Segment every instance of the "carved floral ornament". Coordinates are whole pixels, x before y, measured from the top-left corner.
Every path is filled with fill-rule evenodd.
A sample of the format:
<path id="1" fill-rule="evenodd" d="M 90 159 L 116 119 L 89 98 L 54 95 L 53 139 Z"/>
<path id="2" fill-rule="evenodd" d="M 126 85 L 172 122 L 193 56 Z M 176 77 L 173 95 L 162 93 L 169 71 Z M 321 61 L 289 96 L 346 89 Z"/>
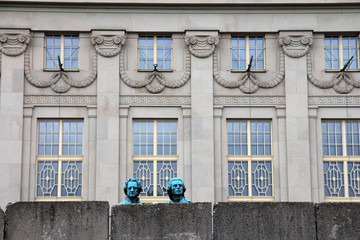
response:
<path id="1" fill-rule="evenodd" d="M 0 52 L 8 56 L 16 56 L 20 55 L 25 52 L 30 41 L 30 36 L 25 34 L 17 33 L 8 33 L 6 34 L 0 34 Z"/>

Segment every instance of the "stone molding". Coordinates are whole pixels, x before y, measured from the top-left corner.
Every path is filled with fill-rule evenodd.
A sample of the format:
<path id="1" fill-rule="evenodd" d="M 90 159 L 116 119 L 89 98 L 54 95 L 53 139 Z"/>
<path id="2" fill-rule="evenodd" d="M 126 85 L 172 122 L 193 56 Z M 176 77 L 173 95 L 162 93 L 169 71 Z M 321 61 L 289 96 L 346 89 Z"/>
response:
<path id="1" fill-rule="evenodd" d="M 186 36 L 185 39 L 185 44 L 187 45 L 190 52 L 193 56 L 200 58 L 204 58 L 208 57 L 214 53 L 215 49 L 219 42 L 219 40 L 218 36 Z"/>
<path id="2" fill-rule="evenodd" d="M 345 71 L 331 74 L 331 79 L 327 80 L 319 80 L 314 77 L 312 70 L 312 57 L 310 52 L 308 52 L 307 55 L 307 77 L 310 82 L 315 86 L 319 88 L 324 89 L 332 88 L 338 93 L 342 94 L 346 94 L 352 91 L 354 87 L 359 88 L 360 88 L 360 81 L 356 81 L 351 73 Z"/>
<path id="3" fill-rule="evenodd" d="M 244 93 L 250 94 L 256 92 L 260 88 L 272 88 L 276 86 L 281 83 L 284 78 L 285 72 L 285 66 L 284 53 L 280 48 L 280 61 L 279 72 L 277 76 L 273 79 L 269 81 L 262 81 L 258 79 L 257 74 L 250 72 L 246 72 L 240 75 L 237 81 L 230 81 L 225 79 L 220 76 L 218 64 L 218 60 L 216 52 L 214 52 L 213 59 L 213 75 L 217 83 L 223 87 L 228 88 L 238 88 Z"/>
<path id="4" fill-rule="evenodd" d="M 288 57 L 297 58 L 299 58 L 307 54 L 313 42 L 313 40 L 312 36 L 306 35 L 294 35 L 290 34 L 279 38 L 279 43 L 285 53 Z"/>
<path id="5" fill-rule="evenodd" d="M 255 106 L 271 106 L 284 105 L 285 103 L 285 97 L 281 96 L 230 96 L 215 96 L 214 99 L 214 105 L 232 105 L 237 106 L 241 105 L 248 106 L 254 105 Z"/>
<path id="6" fill-rule="evenodd" d="M 20 33 L 3 33 L 5 34 L 0 34 L 0 52 L 8 56 L 18 56 L 25 52 L 29 43 L 30 43 L 30 39 L 31 39 L 29 35 Z"/>
<path id="7" fill-rule="evenodd" d="M 190 105 L 191 103 L 191 97 L 189 96 L 164 96 L 166 95 L 160 96 L 161 95 L 153 96 L 139 96 L 124 95 L 120 96 L 120 105 L 137 106 L 165 106 L 177 106 Z"/>
<path id="8" fill-rule="evenodd" d="M 81 106 L 96 105 L 97 103 L 97 97 L 94 95 L 85 95 L 81 96 L 77 95 L 78 96 L 66 95 L 25 95 L 24 98 L 24 105 L 68 105 Z"/>
<path id="9" fill-rule="evenodd" d="M 309 105 L 322 106 L 349 106 L 347 105 L 354 106 L 359 106 L 360 104 L 360 96 L 309 96 L 308 99 L 308 103 Z"/>
<path id="10" fill-rule="evenodd" d="M 68 91 L 71 87 L 82 88 L 86 87 L 93 83 L 97 76 L 97 58 L 96 53 L 93 54 L 92 59 L 92 68 L 89 73 L 85 78 L 81 79 L 73 79 L 72 75 L 77 75 L 77 73 L 63 72 L 61 71 L 55 72 L 48 78 L 48 73 L 44 73 L 41 71 L 35 71 L 30 69 L 30 56 L 29 51 L 25 51 L 25 77 L 29 83 L 36 87 L 45 88 L 49 87 L 55 92 L 60 93 L 64 93 Z M 42 78 L 37 76 L 42 74 Z M 43 75 L 46 74 L 46 76 Z"/>
<path id="11" fill-rule="evenodd" d="M 91 42 L 94 46 L 97 53 L 102 56 L 105 57 L 113 57 L 119 54 L 121 50 L 123 45 L 124 45 L 126 40 L 125 35 L 93 35 L 91 38 Z"/>
<path id="12" fill-rule="evenodd" d="M 165 79 L 165 74 L 155 71 L 149 74 L 142 80 L 136 80 L 129 78 L 125 70 L 125 66 L 124 55 L 123 51 L 121 51 L 120 56 L 120 77 L 124 83 L 128 86 L 132 88 L 140 88 L 144 87 L 149 92 L 155 94 L 162 92 L 166 87 L 171 88 L 178 88 L 183 86 L 189 81 L 191 74 L 191 58 L 189 50 L 187 50 L 186 53 L 185 69 L 184 73 L 180 79 L 173 81 Z"/>

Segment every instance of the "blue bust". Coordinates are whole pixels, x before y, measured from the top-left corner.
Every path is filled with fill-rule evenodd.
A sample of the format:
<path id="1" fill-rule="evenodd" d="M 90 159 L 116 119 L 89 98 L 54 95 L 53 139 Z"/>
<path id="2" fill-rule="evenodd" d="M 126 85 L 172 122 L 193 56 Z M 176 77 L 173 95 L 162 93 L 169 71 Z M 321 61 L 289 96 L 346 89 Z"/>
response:
<path id="1" fill-rule="evenodd" d="M 141 204 L 139 197 L 140 194 L 142 190 L 141 182 L 134 178 L 130 178 L 130 179 L 126 181 L 123 189 L 126 195 L 126 197 L 124 201 L 120 203 L 118 203 L 118 205 L 129 204 Z"/>
<path id="2" fill-rule="evenodd" d="M 167 203 L 190 203 L 190 201 L 185 198 L 184 195 L 184 194 L 186 190 L 185 185 L 181 178 L 173 178 L 168 182 L 167 192 L 170 199 L 171 200 Z"/>

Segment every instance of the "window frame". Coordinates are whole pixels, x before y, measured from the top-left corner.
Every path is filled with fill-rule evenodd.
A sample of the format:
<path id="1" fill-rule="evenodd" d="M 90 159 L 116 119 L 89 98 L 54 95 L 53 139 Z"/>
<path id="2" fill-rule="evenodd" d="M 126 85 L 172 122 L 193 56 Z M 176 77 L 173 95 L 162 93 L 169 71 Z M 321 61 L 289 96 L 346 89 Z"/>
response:
<path id="1" fill-rule="evenodd" d="M 171 51 L 171 55 L 170 60 L 171 60 L 171 64 L 170 68 L 162 68 L 164 69 L 157 68 L 157 71 L 162 72 L 172 72 L 173 70 L 173 39 L 172 35 L 166 34 L 163 35 L 159 34 L 148 34 L 142 35 L 138 35 L 137 48 L 137 68 L 139 72 L 149 72 L 153 71 L 154 67 L 150 69 L 148 68 L 140 68 L 140 38 L 143 37 L 153 37 L 153 40 L 154 44 L 152 45 L 153 49 L 153 65 L 158 63 L 157 55 L 157 38 L 160 37 L 170 37 L 171 41 L 171 48 L 170 46 Z"/>
<path id="2" fill-rule="evenodd" d="M 227 192 L 227 200 L 230 202 L 243 202 L 247 201 L 260 202 L 275 202 L 275 187 L 274 178 L 275 170 L 274 172 L 273 141 L 273 124 L 271 119 L 234 119 L 230 118 L 226 120 L 226 160 L 227 172 L 226 170 L 227 178 L 226 190 Z M 252 146 L 251 137 L 251 121 L 270 121 L 270 134 L 271 148 L 270 146 L 271 155 L 251 155 L 251 144 Z M 260 162 L 262 161 L 271 162 L 271 196 L 253 196 L 252 191 L 253 182 L 252 179 L 252 162 Z M 229 191 L 229 162 L 247 162 L 248 167 L 247 172 L 248 192 L 248 196 L 230 196 Z M 227 128 L 230 121 L 234 122 L 237 121 L 241 122 L 246 120 L 247 126 L 246 134 L 247 140 L 247 155 L 229 155 L 229 151 L 228 146 L 229 146 L 228 135 L 228 130 Z"/>
<path id="3" fill-rule="evenodd" d="M 158 172 L 157 165 L 158 161 L 165 161 L 176 162 L 176 177 L 180 176 L 179 175 L 179 119 L 174 118 L 161 118 L 157 119 L 139 118 L 134 118 L 132 122 L 132 152 L 131 173 L 132 177 L 135 177 L 134 164 L 135 161 L 149 161 L 153 162 L 153 180 L 152 184 L 153 188 L 153 196 L 139 196 L 141 202 L 148 203 L 160 203 L 168 201 L 168 196 L 157 196 L 157 176 Z M 177 135 L 176 142 L 177 146 L 176 151 L 177 155 L 157 155 L 157 133 L 158 135 L 157 126 L 157 121 L 176 121 L 177 128 L 176 131 Z M 153 139 L 153 155 L 134 155 L 134 136 L 135 130 L 134 125 L 135 121 L 153 121 L 153 127 L 154 125 L 153 134 L 154 138 Z"/>
<path id="4" fill-rule="evenodd" d="M 60 60 L 64 70 L 71 72 L 76 72 L 80 71 L 80 66 L 79 68 L 80 62 L 80 34 L 78 33 L 60 33 L 62 34 L 56 33 L 46 33 L 44 37 L 44 53 L 43 70 L 46 71 L 60 71 L 60 65 L 59 68 L 48 68 L 46 64 L 47 60 L 47 37 L 50 36 L 60 36 Z M 78 67 L 76 68 L 65 68 L 65 61 L 64 63 L 65 57 L 65 36 L 72 36 L 70 37 L 77 36 L 78 38 L 78 47 L 77 45 L 78 50 L 78 54 L 77 58 L 78 62 Z M 56 58 L 58 57 L 53 57 Z"/>
<path id="5" fill-rule="evenodd" d="M 231 72 L 246 72 L 247 69 L 250 62 L 250 57 L 251 59 L 250 52 L 250 46 L 249 41 L 251 37 L 257 37 L 255 38 L 261 37 L 263 40 L 263 59 L 264 65 L 262 69 L 259 69 L 251 68 L 251 71 L 256 72 L 266 72 L 266 40 L 265 35 L 257 34 L 255 35 L 231 35 L 230 40 L 230 58 L 231 68 Z M 246 62 L 245 65 L 246 65 L 244 69 L 238 68 L 233 68 L 232 64 L 233 58 L 233 47 L 232 42 L 233 38 L 242 38 L 240 37 L 245 37 L 246 44 L 245 45 L 245 51 L 246 53 L 245 58 Z M 253 64 L 255 60 L 253 58 Z M 238 60 L 240 58 L 239 56 Z"/>
<path id="6" fill-rule="evenodd" d="M 359 62 L 360 56 L 360 47 L 359 34 L 351 34 L 351 33 L 347 35 L 326 34 L 324 36 L 324 64 L 325 64 L 324 68 L 326 72 L 333 72 L 340 71 L 344 66 L 343 47 L 343 37 L 355 37 L 356 39 L 357 58 L 358 62 L 357 68 L 347 68 L 346 72 L 347 71 L 360 71 L 360 60 Z M 339 51 L 339 68 L 326 68 L 326 63 L 327 59 L 326 54 L 326 50 L 325 39 L 328 37 L 332 37 L 330 38 L 337 37 L 338 37 L 339 41 L 338 49 Z M 331 59 L 333 59 L 333 56 L 331 51 L 330 56 L 331 54 Z M 352 56 L 349 56 L 349 60 L 351 57 Z"/>
<path id="7" fill-rule="evenodd" d="M 323 186 L 324 196 L 324 202 L 360 202 L 360 197 L 353 196 L 355 197 L 349 197 L 349 186 L 348 177 L 349 173 L 348 168 L 348 162 L 360 163 L 360 155 L 350 156 L 347 153 L 347 141 L 346 137 L 348 133 L 346 130 L 346 122 L 350 122 L 357 121 L 359 122 L 359 128 L 360 126 L 360 120 L 352 119 L 321 119 L 321 125 L 322 127 L 323 122 L 330 122 L 332 121 L 337 122 L 341 121 L 341 137 L 342 155 L 324 155 L 324 148 L 323 131 L 321 126 L 322 157 L 322 174 L 321 176 L 324 180 Z M 344 197 L 329 197 L 325 196 L 325 187 L 326 189 L 324 162 L 325 163 L 337 162 L 335 163 L 341 162 L 343 165 L 343 177 Z M 336 134 L 335 137 L 336 140 Z"/>
<path id="8" fill-rule="evenodd" d="M 35 174 L 35 201 L 41 202 L 42 201 L 82 201 L 84 196 L 84 164 L 83 166 L 84 160 L 84 119 L 75 118 L 67 119 L 42 118 L 37 120 L 36 145 L 36 151 Z M 39 161 L 48 162 L 58 162 L 57 181 L 57 192 L 56 197 L 49 197 L 37 196 L 38 178 L 38 167 Z M 61 196 L 62 174 L 62 163 L 66 161 L 80 162 L 82 163 L 81 180 L 81 196 Z M 82 132 L 82 155 L 62 155 L 62 151 L 63 141 L 62 137 L 63 133 L 63 121 L 82 121 L 83 125 Z M 59 128 L 58 155 L 39 155 L 39 139 L 40 125 L 40 121 L 59 121 Z"/>

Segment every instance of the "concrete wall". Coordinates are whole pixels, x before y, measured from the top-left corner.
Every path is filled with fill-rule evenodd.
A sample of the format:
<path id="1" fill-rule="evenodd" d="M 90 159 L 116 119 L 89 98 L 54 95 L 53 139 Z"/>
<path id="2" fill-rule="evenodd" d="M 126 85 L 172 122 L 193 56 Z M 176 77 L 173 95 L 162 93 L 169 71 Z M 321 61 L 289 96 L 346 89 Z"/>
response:
<path id="1" fill-rule="evenodd" d="M 105 202 L 23 202 L 7 205 L 5 218 L 6 232 L 5 236 L 7 240 L 38 239 L 94 239 L 103 240 L 108 239 L 108 222 L 109 204 Z"/>
<path id="2" fill-rule="evenodd" d="M 41 203 L 29 202 L 19 202 L 10 205 L 6 208 L 4 224 L 4 213 L 0 208 L 0 240 L 32 240 L 59 239 L 63 240 L 72 239 L 109 239 L 109 223 L 111 227 L 111 239 L 196 239 L 270 239 L 358 239 L 360 232 L 359 228 L 360 222 L 360 203 L 323 203 L 319 204 L 291 202 L 285 203 L 217 203 L 212 208 L 211 203 L 172 204 L 149 204 L 113 206 L 111 213 L 111 223 L 108 221 L 109 213 L 109 206 L 107 202 L 45 202 Z M 4 225 L 6 231 L 4 235 Z"/>
<path id="3" fill-rule="evenodd" d="M 212 222 L 212 212 L 211 203 L 195 203 L 193 204 L 160 204 L 150 205 L 144 204 L 139 206 L 130 205 L 116 206 L 112 208 L 111 229 L 111 239 L 121 239 L 125 240 L 140 239 L 212 239 L 212 230 L 211 226 Z"/>
<path id="4" fill-rule="evenodd" d="M 243 239 L 316 239 L 315 218 L 315 214 L 314 205 L 311 203 L 219 203 L 214 206 L 214 233 L 215 239 L 238 239 L 239 235 Z"/>

